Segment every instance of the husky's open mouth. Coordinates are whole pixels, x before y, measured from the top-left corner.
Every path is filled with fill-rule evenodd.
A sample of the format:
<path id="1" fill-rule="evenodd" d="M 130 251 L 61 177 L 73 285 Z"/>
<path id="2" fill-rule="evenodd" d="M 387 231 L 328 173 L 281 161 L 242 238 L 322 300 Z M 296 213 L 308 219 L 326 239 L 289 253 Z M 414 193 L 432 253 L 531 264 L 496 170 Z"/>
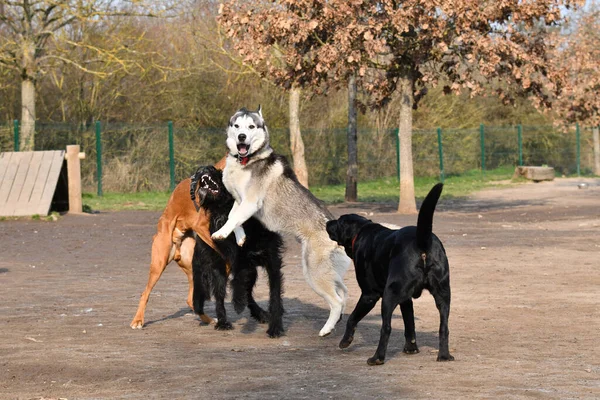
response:
<path id="1" fill-rule="evenodd" d="M 241 143 L 237 145 L 238 153 L 239 155 L 243 157 L 247 156 L 249 151 L 249 147 L 247 144 Z"/>
<path id="2" fill-rule="evenodd" d="M 219 185 L 212 179 L 210 175 L 206 174 L 201 176 L 200 183 L 200 188 L 208 190 L 210 193 L 215 195 L 219 193 Z"/>

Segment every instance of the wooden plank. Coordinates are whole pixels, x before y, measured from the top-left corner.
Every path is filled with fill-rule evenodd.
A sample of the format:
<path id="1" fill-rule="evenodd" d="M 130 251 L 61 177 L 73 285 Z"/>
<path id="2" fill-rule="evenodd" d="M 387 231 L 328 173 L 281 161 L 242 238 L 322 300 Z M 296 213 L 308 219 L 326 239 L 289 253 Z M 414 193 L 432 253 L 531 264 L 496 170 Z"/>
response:
<path id="1" fill-rule="evenodd" d="M 30 203 L 35 204 L 39 203 L 41 200 L 45 185 L 45 181 L 47 177 L 47 173 L 50 169 L 52 162 L 52 155 L 48 152 L 44 152 L 44 156 L 41 161 L 40 166 L 40 175 L 36 179 L 32 192 L 30 196 Z"/>
<path id="2" fill-rule="evenodd" d="M 14 182 L 14 178 L 17 172 L 18 166 L 19 161 L 21 157 L 21 153 L 10 153 L 5 174 L 2 183 L 0 187 L 0 215 L 5 215 L 4 212 L 11 189 Z"/>
<path id="3" fill-rule="evenodd" d="M 3 183 L 4 177 L 8 169 L 8 166 L 10 155 L 9 153 L 0 153 L 0 190 L 1 190 Z M 0 191 L 0 197 L 1 195 L 2 191 L 1 193 Z"/>
<path id="4" fill-rule="evenodd" d="M 19 198 L 17 207 L 15 208 L 14 215 L 27 215 L 28 209 L 32 206 L 31 197 L 38 177 L 40 173 L 40 167 L 43 159 L 50 154 L 44 151 L 33 152 L 32 160 L 29 163 L 29 167 L 27 175 L 25 178 L 22 190 Z"/>
<path id="5" fill-rule="evenodd" d="M 44 215 L 48 215 L 60 173 L 62 167 L 65 160 L 65 151 L 54 151 L 52 156 L 51 165 L 48 171 L 47 179 L 45 180 L 44 189 L 40 201 L 34 214 Z"/>
<path id="6" fill-rule="evenodd" d="M 8 168 L 8 161 L 10 157 L 10 153 L 6 153 L 2 152 L 1 154 L 0 152 L 0 187 L 2 184 L 2 182 L 5 174 Z"/>
<path id="7" fill-rule="evenodd" d="M 12 186 L 12 179 L 16 173 L 16 169 L 18 161 L 15 157 L 19 157 L 20 159 L 20 154 L 10 153 L 2 153 L 6 156 L 3 159 L 2 171 L 3 170 L 2 180 L 0 183 L 0 201 L 1 203 L 5 202 Z"/>
<path id="8" fill-rule="evenodd" d="M 14 177 L 12 186 L 4 208 L 4 215 L 11 216 L 15 215 L 14 213 L 19 204 L 19 200 L 25 181 L 34 152 L 21 152 L 19 161 L 16 173 Z"/>
<path id="9" fill-rule="evenodd" d="M 10 152 L 0 153 L 0 216 L 44 215 L 48 214 L 64 161 L 65 151 L 44 151 L 40 152 Z"/>

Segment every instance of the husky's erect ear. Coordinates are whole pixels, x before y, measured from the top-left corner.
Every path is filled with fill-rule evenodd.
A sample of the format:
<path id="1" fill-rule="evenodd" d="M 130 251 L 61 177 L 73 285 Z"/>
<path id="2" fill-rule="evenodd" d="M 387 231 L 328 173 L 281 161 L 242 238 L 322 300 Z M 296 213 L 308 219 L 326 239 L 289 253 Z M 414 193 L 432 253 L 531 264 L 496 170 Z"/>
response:
<path id="1" fill-rule="evenodd" d="M 256 111 L 258 115 L 262 118 L 263 118 L 262 113 L 262 109 L 260 104 L 259 103 L 258 107 L 257 111 Z"/>
<path id="2" fill-rule="evenodd" d="M 248 113 L 248 111 L 244 106 L 234 113 L 234 115 L 230 118 L 229 122 L 229 126 L 233 126 L 235 120 L 241 115 Z"/>

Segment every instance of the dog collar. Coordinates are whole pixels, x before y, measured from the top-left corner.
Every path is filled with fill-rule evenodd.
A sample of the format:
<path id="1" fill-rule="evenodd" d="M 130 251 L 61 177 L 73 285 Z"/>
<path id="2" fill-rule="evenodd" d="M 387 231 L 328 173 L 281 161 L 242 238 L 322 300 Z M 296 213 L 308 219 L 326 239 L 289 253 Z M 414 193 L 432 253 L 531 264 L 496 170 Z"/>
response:
<path id="1" fill-rule="evenodd" d="M 239 154 L 235 154 L 229 153 L 230 156 L 236 158 L 241 165 L 245 166 L 248 162 L 250 157 L 249 155 L 244 157 L 240 156 Z"/>
<path id="2" fill-rule="evenodd" d="M 357 233 L 352 240 L 351 245 L 351 249 L 353 255 L 354 253 L 354 244 L 358 236 L 358 233 Z"/>
<path id="3" fill-rule="evenodd" d="M 242 157 L 238 155 L 238 161 L 239 161 L 241 165 L 245 166 L 248 162 L 249 160 L 249 156 L 243 157 Z"/>

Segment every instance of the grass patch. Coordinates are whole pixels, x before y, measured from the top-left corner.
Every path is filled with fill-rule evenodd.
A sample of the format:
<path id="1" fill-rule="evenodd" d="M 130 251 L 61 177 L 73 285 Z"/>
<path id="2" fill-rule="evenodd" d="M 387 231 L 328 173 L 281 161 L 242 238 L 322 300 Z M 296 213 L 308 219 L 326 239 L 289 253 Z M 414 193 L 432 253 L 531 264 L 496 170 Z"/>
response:
<path id="1" fill-rule="evenodd" d="M 4 216 L 0 217 L 0 222 L 5 221 L 14 221 L 25 220 L 40 221 L 53 222 L 57 221 L 60 217 L 60 213 L 53 211 L 49 215 L 43 216 L 36 214 L 29 216 L 10 216 L 8 217 Z"/>
<path id="2" fill-rule="evenodd" d="M 485 177 L 480 170 L 472 170 L 460 175 L 446 176 L 442 197 L 453 198 L 465 197 L 474 192 L 490 187 L 496 186 L 501 182 L 519 183 L 511 180 L 514 171 L 514 167 L 505 167 L 485 172 Z M 397 177 L 382 178 L 372 181 L 358 183 L 358 201 L 363 202 L 376 202 L 397 203 L 399 199 L 399 184 Z M 338 203 L 344 201 L 345 185 L 310 187 L 314 195 L 327 203 Z M 441 181 L 436 177 L 415 177 L 415 194 L 418 199 L 423 199 L 433 185 Z"/>
<path id="3" fill-rule="evenodd" d="M 86 212 L 97 211 L 108 211 L 139 210 L 162 211 L 165 207 L 171 192 L 140 192 L 138 193 L 105 193 L 103 197 L 88 193 L 83 194 L 83 207 Z M 459 175 L 446 177 L 444 191 L 442 196 L 448 198 L 464 197 L 479 190 L 489 187 L 497 186 L 500 181 L 518 183 L 518 181 L 510 181 L 514 171 L 514 167 L 505 167 L 485 172 L 485 177 L 478 169 Z M 396 176 L 358 183 L 358 196 L 360 202 L 376 202 L 397 203 L 399 199 L 399 184 Z M 309 189 L 318 198 L 329 204 L 344 202 L 345 185 L 314 186 Z M 435 183 L 439 182 L 439 178 L 433 177 L 415 177 L 415 192 L 418 199 L 422 200 Z"/>
<path id="4" fill-rule="evenodd" d="M 95 194 L 87 193 L 82 194 L 83 208 L 86 212 L 97 211 L 112 211 L 135 210 L 162 211 L 165 207 L 170 196 L 170 192 L 139 192 L 135 193 L 104 193 L 103 197 Z"/>

